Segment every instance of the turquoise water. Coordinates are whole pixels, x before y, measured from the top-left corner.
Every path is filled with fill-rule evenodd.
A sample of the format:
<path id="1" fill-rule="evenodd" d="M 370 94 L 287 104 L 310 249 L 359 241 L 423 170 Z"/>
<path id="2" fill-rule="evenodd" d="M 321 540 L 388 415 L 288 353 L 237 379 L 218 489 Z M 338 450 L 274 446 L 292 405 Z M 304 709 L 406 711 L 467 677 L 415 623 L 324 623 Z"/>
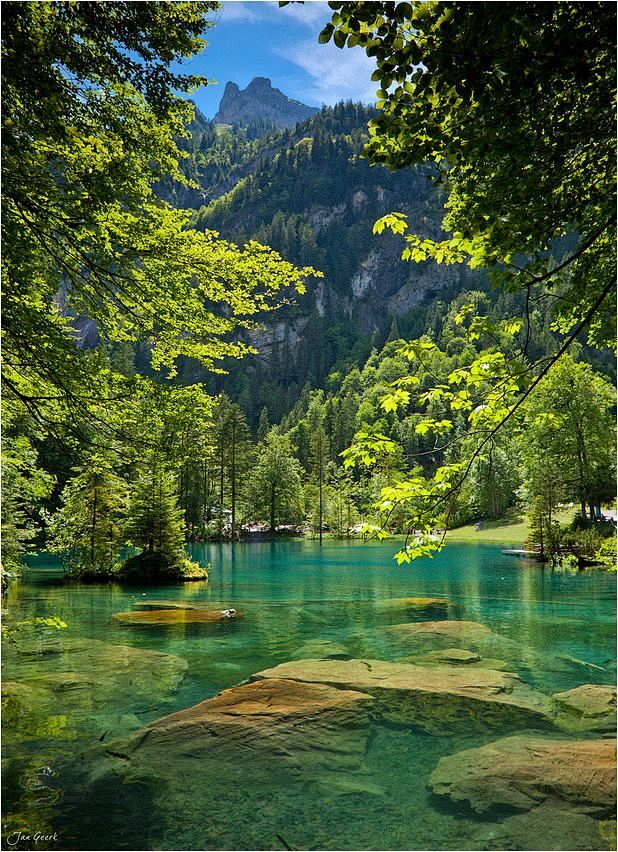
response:
<path id="1" fill-rule="evenodd" d="M 325 543 L 296 540 L 283 542 L 195 545 L 191 556 L 213 566 L 209 582 L 150 589 L 64 583 L 58 564 L 41 554 L 8 594 L 3 679 L 29 687 L 4 717 L 4 832 L 22 848 L 96 849 L 491 849 L 496 827 L 510 815 L 495 815 L 493 825 L 430 795 L 426 781 L 441 756 L 496 739 L 496 733 L 430 736 L 409 728 L 374 723 L 355 785 L 344 791 L 285 774 L 276 760 L 264 759 L 258 767 L 240 758 L 214 767 L 184 755 L 176 767 L 172 755 L 141 778 L 111 772 L 106 754 L 139 726 L 213 696 L 264 669 L 293 659 L 340 656 L 399 661 L 409 655 L 386 628 L 412 620 L 463 619 L 482 623 L 498 634 L 508 661 L 533 688 L 548 695 L 586 683 L 615 683 L 616 577 L 603 571 L 561 573 L 502 554 L 496 545 L 451 545 L 434 559 L 399 568 L 392 560 L 393 544 Z M 130 611 L 146 600 L 184 601 L 214 607 L 234 607 L 245 617 L 220 624 L 129 624 L 114 619 L 113 614 Z M 402 608 L 396 600 L 409 597 L 447 599 L 449 608 Z M 20 622 L 56 615 L 69 626 L 62 630 Z M 182 659 L 165 664 L 140 653 L 153 650 Z M 26 837 L 38 831 L 58 838 L 30 843 Z M 129 660 L 117 645 L 136 649 Z"/>

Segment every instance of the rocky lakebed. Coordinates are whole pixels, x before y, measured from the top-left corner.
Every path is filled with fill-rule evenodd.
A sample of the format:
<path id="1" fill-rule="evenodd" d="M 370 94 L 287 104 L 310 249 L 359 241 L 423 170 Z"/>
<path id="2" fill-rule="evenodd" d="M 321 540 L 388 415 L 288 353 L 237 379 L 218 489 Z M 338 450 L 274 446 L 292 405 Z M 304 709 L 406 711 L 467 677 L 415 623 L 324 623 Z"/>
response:
<path id="1" fill-rule="evenodd" d="M 212 697 L 144 724 L 139 715 L 161 711 L 184 679 L 188 666 L 183 657 L 94 639 L 57 637 L 39 643 L 18 642 L 17 655 L 38 660 L 37 673 L 3 684 L 4 724 L 26 749 L 44 733 L 64 742 L 72 760 L 60 819 L 50 805 L 50 825 L 62 827 L 68 848 L 72 848 L 70 827 L 78 820 L 84 833 L 96 832 L 97 812 L 114 807 L 121 822 L 129 809 L 153 808 L 183 814 L 183 821 L 200 819 L 218 809 L 228 813 L 228 835 L 215 818 L 220 844 L 201 848 L 234 848 L 234 824 L 252 819 L 238 796 L 244 785 L 263 792 L 262 812 L 251 797 L 254 824 L 258 827 L 269 805 L 291 791 L 296 802 L 302 789 L 322 798 L 333 813 L 346 797 L 387 809 L 389 748 L 384 749 L 382 772 L 371 771 L 372 761 L 380 762 L 379 744 L 384 733 L 416 737 L 421 751 L 439 743 L 433 763 L 395 755 L 398 773 L 404 765 L 437 813 L 447 809 L 457 826 L 451 848 L 488 849 L 609 849 L 615 844 L 616 774 L 616 689 L 583 679 L 591 672 L 582 667 L 579 686 L 551 696 L 529 685 L 519 672 L 532 664 L 529 651 L 478 622 L 460 619 L 445 599 L 408 598 L 383 603 L 407 616 L 435 618 L 392 624 L 382 629 L 396 659 L 384 660 L 348 654 L 344 645 L 315 638 L 287 661 L 261 671 Z M 188 624 L 211 630 L 243 619 L 242 611 L 175 601 L 137 601 L 133 611 L 114 613 L 114 619 L 134 628 Z M 170 818 L 144 838 L 144 848 L 184 848 L 182 825 L 171 826 Z M 290 848 L 290 841 L 276 833 L 265 843 L 258 829 L 252 848 Z M 109 845 L 97 848 L 126 848 L 111 828 Z M 329 848 L 315 830 L 316 848 Z M 331 848 L 345 848 L 339 838 Z M 545 665 L 566 665 L 557 659 Z M 79 755 L 70 751 L 79 741 Z M 72 796 L 71 784 L 82 792 Z"/>

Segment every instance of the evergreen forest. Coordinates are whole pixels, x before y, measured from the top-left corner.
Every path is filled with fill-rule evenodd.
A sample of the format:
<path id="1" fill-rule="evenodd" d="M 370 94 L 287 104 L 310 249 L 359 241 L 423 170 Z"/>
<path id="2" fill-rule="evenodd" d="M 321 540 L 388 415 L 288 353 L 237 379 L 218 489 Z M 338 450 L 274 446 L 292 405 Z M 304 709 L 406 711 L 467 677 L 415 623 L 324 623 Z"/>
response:
<path id="1" fill-rule="evenodd" d="M 333 536 L 407 534 L 427 554 L 437 545 L 434 531 L 528 512 L 537 539 L 592 559 L 612 530 L 597 521 L 614 496 L 613 426 L 615 366 L 607 341 L 605 293 L 586 329 L 554 308 L 579 287 L 573 263 L 582 265 L 597 245 L 571 226 L 524 268 L 531 281 L 524 287 L 509 284 L 509 260 L 481 264 L 468 237 L 446 240 L 446 228 L 456 228 L 454 190 L 435 164 L 390 162 L 389 133 L 379 110 L 343 101 L 289 130 L 264 120 L 247 125 L 215 125 L 162 82 L 152 91 L 145 70 L 165 61 L 146 51 L 141 68 L 114 54 L 97 68 L 111 37 L 132 45 L 138 31 L 155 31 L 157 20 L 126 21 L 121 3 L 100 34 L 93 33 L 98 3 L 77 10 L 59 3 L 52 15 L 16 2 L 7 34 L 6 93 L 5 384 L 3 507 L 5 571 L 15 572 L 22 552 L 36 546 L 59 552 L 73 576 L 113 576 L 129 549 L 164 555 L 160 570 L 194 571 L 182 556 L 182 541 L 241 534 L 252 527 Z M 181 11 L 177 52 L 192 49 L 204 3 Z M 23 100 L 31 56 L 46 75 L 39 98 Z M 62 43 L 61 32 L 85 33 L 92 55 L 78 42 Z M 557 509 L 576 507 L 569 525 L 559 524 Z M 20 125 L 32 127 L 27 158 Z M 58 60 L 84 82 L 56 71 Z M 418 224 L 419 234 L 407 235 L 408 218 Z M 110 92 L 102 116 L 98 91 Z M 187 88 L 195 81 L 177 76 L 174 85 Z M 127 158 L 126 135 L 138 140 Z"/>
<path id="2" fill-rule="evenodd" d="M 6 0 L 2 5 L 2 441 L 0 590 L 2 594 L 2 849 L 39 851 L 149 850 L 608 850 L 616 848 L 616 5 L 602 0 L 547 2 L 167 0 Z"/>

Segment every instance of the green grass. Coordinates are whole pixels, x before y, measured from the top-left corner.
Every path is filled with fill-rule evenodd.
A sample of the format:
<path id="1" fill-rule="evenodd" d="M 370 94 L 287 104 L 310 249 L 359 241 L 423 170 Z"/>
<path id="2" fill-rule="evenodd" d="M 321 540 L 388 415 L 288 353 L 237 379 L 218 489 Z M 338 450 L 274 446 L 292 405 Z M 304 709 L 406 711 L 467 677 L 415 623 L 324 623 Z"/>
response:
<path id="1" fill-rule="evenodd" d="M 496 542 L 521 545 L 528 539 L 529 528 L 524 512 L 510 511 L 505 518 L 494 521 L 485 521 L 481 522 L 482 529 L 477 531 L 474 524 L 464 526 L 448 531 L 446 540 L 455 541 L 478 542 Z M 556 513 L 556 519 L 562 524 L 570 523 L 573 517 L 574 510 L 568 509 Z"/>

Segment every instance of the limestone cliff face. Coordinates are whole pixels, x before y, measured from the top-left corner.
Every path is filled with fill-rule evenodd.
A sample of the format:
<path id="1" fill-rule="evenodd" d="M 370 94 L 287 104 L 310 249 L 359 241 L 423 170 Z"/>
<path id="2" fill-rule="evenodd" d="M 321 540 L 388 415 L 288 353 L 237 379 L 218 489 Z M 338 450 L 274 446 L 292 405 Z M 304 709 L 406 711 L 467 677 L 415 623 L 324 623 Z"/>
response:
<path id="1" fill-rule="evenodd" d="M 264 119 L 271 121 L 276 127 L 292 127 L 299 122 L 309 118 L 320 110 L 307 106 L 298 101 L 289 98 L 273 86 L 268 78 L 256 76 L 244 90 L 240 90 L 239 86 L 232 82 L 227 82 L 215 121 L 221 124 L 247 124 Z"/>
<path id="2" fill-rule="evenodd" d="M 267 363 L 274 345 L 286 342 L 292 355 L 296 356 L 301 348 L 306 329 L 312 317 L 318 316 L 327 327 L 332 323 L 343 322 L 356 328 L 360 334 L 370 335 L 390 324 L 393 319 L 404 316 L 444 290 L 471 288 L 476 287 L 476 275 L 465 266 L 458 264 L 444 266 L 429 260 L 423 263 L 406 263 L 401 260 L 402 241 L 385 233 L 369 236 L 346 288 L 339 287 L 329 276 L 309 283 L 307 295 L 296 299 L 296 305 L 291 313 L 284 309 L 263 318 L 263 326 L 249 334 L 249 339 Z M 346 200 L 329 207 L 315 205 L 301 213 L 302 218 L 320 234 L 335 228 L 353 225 L 368 215 L 374 221 L 384 210 L 361 210 L 357 201 L 363 190 L 352 188 Z M 405 212 L 412 212 L 402 199 L 385 198 L 386 209 L 396 207 Z"/>

